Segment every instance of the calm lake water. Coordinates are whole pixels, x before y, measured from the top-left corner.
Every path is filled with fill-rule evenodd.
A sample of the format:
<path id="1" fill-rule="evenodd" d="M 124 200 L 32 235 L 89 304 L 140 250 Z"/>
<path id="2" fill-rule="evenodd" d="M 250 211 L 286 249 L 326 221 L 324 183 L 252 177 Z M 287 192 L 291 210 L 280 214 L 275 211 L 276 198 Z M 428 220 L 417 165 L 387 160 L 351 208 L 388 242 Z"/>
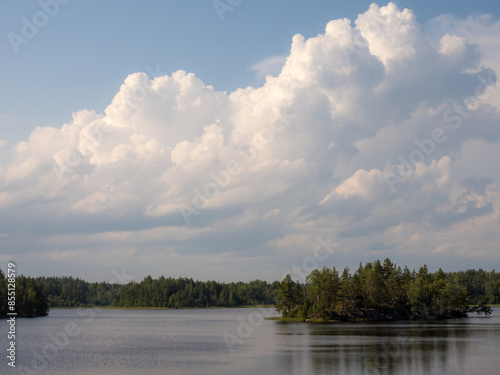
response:
<path id="1" fill-rule="evenodd" d="M 195 375 L 228 374 L 263 375 L 376 374 L 496 374 L 500 366 L 500 309 L 496 308 L 491 318 L 472 318 L 432 323 L 413 322 L 338 324 L 281 323 L 262 319 L 277 313 L 272 309 L 145 310 L 51 310 L 49 317 L 17 320 L 17 357 L 15 370 L 7 366 L 8 359 L 2 354 L 1 374 L 142 375 L 176 374 Z M 3 319 L 0 323 L 0 341 L 3 353 L 7 353 L 7 322 Z"/>

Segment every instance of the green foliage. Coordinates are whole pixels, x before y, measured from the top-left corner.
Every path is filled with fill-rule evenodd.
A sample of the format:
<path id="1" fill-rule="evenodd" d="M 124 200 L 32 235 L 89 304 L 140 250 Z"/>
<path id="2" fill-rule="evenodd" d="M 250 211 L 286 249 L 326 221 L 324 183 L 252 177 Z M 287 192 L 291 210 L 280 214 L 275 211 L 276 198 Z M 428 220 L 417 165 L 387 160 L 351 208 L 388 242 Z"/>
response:
<path id="1" fill-rule="evenodd" d="M 435 274 L 429 273 L 426 265 L 422 266 L 418 272 L 412 272 L 405 266 L 403 270 L 386 258 L 383 264 L 379 261 L 362 265 L 352 274 L 348 268 L 344 269 L 341 278 L 335 267 L 314 270 L 307 276 L 305 286 L 295 282 L 288 275 L 280 284 L 276 297 L 278 311 L 282 313 L 283 318 L 325 320 L 389 320 L 446 318 L 466 316 L 469 305 L 477 305 L 500 302 L 500 274 L 494 271 L 490 272 L 470 270 L 463 272 L 444 273 L 440 268 Z"/>
<path id="2" fill-rule="evenodd" d="M 274 304 L 274 300 L 271 284 L 260 280 L 255 280 L 248 283 L 220 283 L 213 281 L 204 282 L 186 278 L 173 279 L 161 277 L 155 280 L 148 276 L 140 283 L 132 282 L 122 287 L 114 296 L 111 305 L 119 307 L 164 307 L 171 308 L 194 307 L 213 307 L 218 306 L 223 307 L 246 306 L 264 304 Z"/>
<path id="3" fill-rule="evenodd" d="M 339 275 L 335 267 L 331 269 L 324 267 L 321 271 L 317 270 L 313 270 L 307 278 L 308 286 L 307 290 L 308 302 L 311 307 L 307 310 L 317 318 L 321 318 L 326 319 L 330 318 L 333 311 L 336 310 L 338 301 L 340 301 L 342 297 L 340 294 L 340 280 Z"/>
<path id="4" fill-rule="evenodd" d="M 370 318 L 390 319 L 403 318 L 418 318 L 461 316 L 468 305 L 500 304 L 500 273 L 493 271 L 473 270 L 445 273 L 440 269 L 432 275 L 424 265 L 418 272 L 408 270 L 406 266 L 402 269 L 387 259 L 383 263 L 379 261 L 360 265 L 352 274 L 347 267 L 341 274 L 334 268 L 325 268 L 311 271 L 304 285 L 295 281 L 288 275 L 283 281 L 270 283 L 260 280 L 232 283 L 221 283 L 213 281 L 195 281 L 189 278 L 153 278 L 149 276 L 139 283 L 133 282 L 123 285 L 103 282 L 91 283 L 72 277 L 46 277 L 32 278 L 20 276 L 16 279 L 16 299 L 19 314 L 29 316 L 46 315 L 49 307 L 113 306 L 118 307 L 161 307 L 170 308 L 219 306 L 224 307 L 246 306 L 264 304 L 274 304 L 283 317 L 304 320 L 310 318 L 320 320 L 338 319 L 342 320 Z M 0 315 L 7 314 L 7 281 L 4 274 L 0 269 Z"/>
<path id="5" fill-rule="evenodd" d="M 15 278 L 15 312 L 21 317 L 34 317 L 47 315 L 49 308 L 46 296 L 41 286 L 32 278 L 20 275 Z M 0 316 L 5 316 L 9 311 L 7 301 L 8 303 L 8 281 L 3 271 L 0 269 Z"/>
<path id="6" fill-rule="evenodd" d="M 89 283 L 79 278 L 67 277 L 40 277 L 35 280 L 42 288 L 47 296 L 50 307 L 74 307 L 97 306 L 104 306 L 110 304 L 114 295 L 117 293 L 121 285 L 117 284 L 112 284 L 104 282 L 98 283 Z"/>
<path id="7" fill-rule="evenodd" d="M 36 279 L 47 295 L 51 307 L 68 307 L 101 306 L 128 307 L 159 307 L 172 308 L 195 307 L 208 307 L 219 306 L 224 307 L 245 306 L 263 304 L 274 304 L 273 290 L 276 286 L 260 280 L 255 280 L 248 283 L 220 283 L 213 281 L 204 282 L 186 278 L 177 279 L 161 277 L 157 279 L 147 276 L 141 283 L 131 282 L 125 285 L 104 283 L 89 283 L 77 278 L 67 277 L 43 277 Z"/>
<path id="8" fill-rule="evenodd" d="M 480 269 L 478 270 L 471 270 L 455 272 L 449 274 L 448 277 L 453 278 L 457 278 L 463 286 L 467 289 L 471 304 L 475 305 L 496 304 L 500 304 L 500 272 L 495 272 L 495 270 L 488 272 Z"/>
<path id="9" fill-rule="evenodd" d="M 302 286 L 298 283 L 292 280 L 291 276 L 287 275 L 283 281 L 279 284 L 275 293 L 276 299 L 276 308 L 278 312 L 281 312 L 284 318 L 291 317 L 296 317 L 300 316 L 305 315 L 305 310 L 300 311 L 304 303 L 304 290 Z"/>

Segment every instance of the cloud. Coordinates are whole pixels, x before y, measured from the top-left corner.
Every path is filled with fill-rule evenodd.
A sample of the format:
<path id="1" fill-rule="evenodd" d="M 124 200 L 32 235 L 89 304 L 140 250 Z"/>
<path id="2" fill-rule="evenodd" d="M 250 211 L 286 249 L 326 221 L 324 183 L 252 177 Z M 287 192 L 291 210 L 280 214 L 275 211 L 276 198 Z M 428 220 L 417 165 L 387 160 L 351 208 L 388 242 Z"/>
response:
<path id="1" fill-rule="evenodd" d="M 500 32 L 500 21 L 488 14 L 474 15 L 464 19 L 459 19 L 452 15 L 444 15 L 437 17 L 431 21 L 428 29 L 430 35 L 439 35 L 444 33 L 448 33 L 459 36 L 476 45 L 481 54 L 482 64 L 493 69 L 498 73 L 500 70 L 500 51 L 498 47 L 498 36 Z M 490 97 L 485 101 L 497 107 L 500 102 L 500 90 L 495 90 Z"/>
<path id="2" fill-rule="evenodd" d="M 288 57 L 267 58 L 251 68 L 260 74 L 268 74 L 279 65 L 279 74 L 267 76 L 264 86 L 241 88 L 231 93 L 218 92 L 191 73 L 182 71 L 152 79 L 142 72 L 129 75 L 102 115 L 88 109 L 74 113 L 72 121 L 59 127 L 35 128 L 27 140 L 11 147 L 12 158 L 0 167 L 0 206 L 4 213 L 0 225 L 9 238 L 1 243 L 0 251 L 21 261 L 28 273 L 66 272 L 85 274 L 79 265 L 93 268 L 93 275 L 125 266 L 135 275 L 164 274 L 227 279 L 278 278 L 291 264 L 310 254 L 318 237 L 335 236 L 342 243 L 329 264 L 354 266 L 368 257 L 390 255 L 396 262 L 419 265 L 424 257 L 442 263 L 444 256 L 455 255 L 452 265 L 464 268 L 476 254 L 478 265 L 485 267 L 499 260 L 497 227 L 500 223 L 500 176 L 496 173 L 500 147 L 500 104 L 495 87 L 500 61 L 495 51 L 485 55 L 484 48 L 500 47 L 497 39 L 486 37 L 498 29 L 498 21 L 482 17 L 461 20 L 440 17 L 427 25 L 420 25 L 411 9 L 400 10 L 393 4 L 381 7 L 374 4 L 355 20 L 333 20 L 326 25 L 325 32 L 310 39 L 294 35 Z"/>
<path id="3" fill-rule="evenodd" d="M 387 181 L 382 171 L 374 169 L 369 171 L 360 168 L 354 175 L 342 182 L 343 183 L 332 191 L 322 202 L 326 202 L 332 195 L 336 195 L 342 198 L 347 198 L 356 196 L 369 199 L 372 196 L 376 196 L 382 193 L 387 193 Z"/>
<path id="4" fill-rule="evenodd" d="M 268 75 L 272 75 L 276 74 L 280 72 L 286 60 L 286 56 L 273 56 L 264 58 L 262 61 L 255 63 L 249 67 L 250 70 L 255 71 L 257 76 L 264 77 Z"/>

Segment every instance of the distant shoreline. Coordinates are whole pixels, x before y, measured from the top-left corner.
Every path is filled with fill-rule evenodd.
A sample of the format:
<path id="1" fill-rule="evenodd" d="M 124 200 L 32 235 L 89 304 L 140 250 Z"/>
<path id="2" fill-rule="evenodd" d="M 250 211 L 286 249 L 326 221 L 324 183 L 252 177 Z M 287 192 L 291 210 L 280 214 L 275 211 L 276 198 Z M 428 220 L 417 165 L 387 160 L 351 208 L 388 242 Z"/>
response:
<path id="1" fill-rule="evenodd" d="M 247 308 L 274 308 L 274 305 L 246 305 L 242 306 L 220 306 L 198 307 L 180 307 L 176 308 L 166 307 L 130 307 L 108 306 L 87 306 L 55 307 L 49 309 L 51 310 L 63 310 L 86 309 L 111 310 L 189 310 L 224 309 Z"/>

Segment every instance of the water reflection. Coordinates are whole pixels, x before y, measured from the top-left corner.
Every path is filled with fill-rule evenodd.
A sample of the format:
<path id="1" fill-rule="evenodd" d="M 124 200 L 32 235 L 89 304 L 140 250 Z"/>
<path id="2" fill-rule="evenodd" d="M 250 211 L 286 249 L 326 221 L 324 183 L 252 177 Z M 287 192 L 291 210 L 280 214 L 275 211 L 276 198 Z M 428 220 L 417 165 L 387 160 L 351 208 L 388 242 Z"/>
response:
<path id="1" fill-rule="evenodd" d="M 97 310 L 95 319 L 89 324 L 73 310 L 54 310 L 49 317 L 19 321 L 17 343 L 19 365 L 30 366 L 34 352 L 43 353 L 44 348 L 51 343 L 50 335 L 58 335 L 66 323 L 73 322 L 81 328 L 81 333 L 70 340 L 57 356 L 47 360 L 45 365 L 37 370 L 37 375 L 223 375 L 276 375 L 371 374 L 375 375 L 390 374 L 425 375 L 490 374 L 498 373 L 500 362 L 500 310 L 491 318 L 468 319 L 428 323 L 420 322 L 333 324 L 287 323 L 265 320 L 230 351 L 223 337 L 224 333 L 237 335 L 239 326 L 247 319 L 252 309 L 214 309 L 210 310 L 153 310 L 149 311 L 119 310 Z M 8 322 L 0 320 L 0 332 L 6 332 Z M 0 341 L 1 347 L 7 347 L 6 335 L 1 335 Z"/>
<path id="2" fill-rule="evenodd" d="M 376 324 L 372 323 L 344 324 L 309 324 L 285 323 L 277 324 L 275 328 L 281 350 L 280 367 L 288 374 L 403 374 L 430 374 L 463 373 L 470 363 L 472 357 L 476 360 L 476 354 L 484 353 L 500 343 L 500 324 L 489 321 L 490 324 L 465 319 L 452 321 L 431 323 L 421 322 L 390 323 Z M 482 373 L 481 368 L 489 369 L 493 367 L 492 362 L 485 361 L 484 366 L 478 364 L 475 373 Z"/>

